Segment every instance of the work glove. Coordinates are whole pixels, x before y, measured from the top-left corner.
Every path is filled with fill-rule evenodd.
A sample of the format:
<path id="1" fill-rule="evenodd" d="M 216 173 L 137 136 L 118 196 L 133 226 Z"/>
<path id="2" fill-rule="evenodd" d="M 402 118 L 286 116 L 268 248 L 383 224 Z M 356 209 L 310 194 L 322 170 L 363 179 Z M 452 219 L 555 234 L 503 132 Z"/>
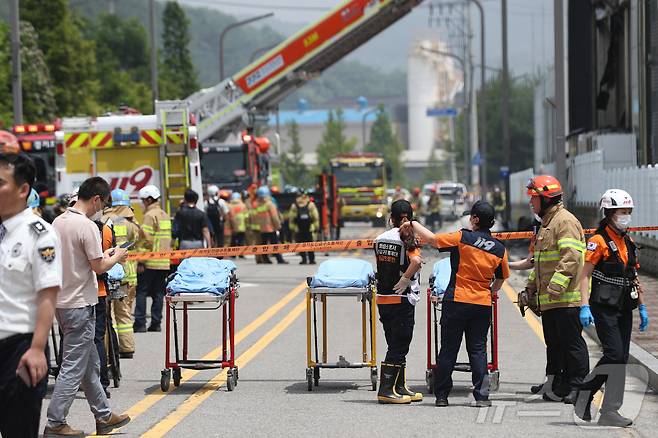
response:
<path id="1" fill-rule="evenodd" d="M 395 293 L 399 295 L 403 294 L 410 285 L 411 281 L 411 280 L 403 275 L 400 279 L 394 286 L 393 288 Z"/>
<path id="2" fill-rule="evenodd" d="M 639 328 L 640 332 L 644 332 L 647 330 L 649 323 L 649 319 L 647 311 L 646 306 L 645 304 L 640 304 L 638 308 L 640 315 L 641 322 Z"/>
<path id="3" fill-rule="evenodd" d="M 582 305 L 580 308 L 580 312 L 579 317 L 581 324 L 584 328 L 588 327 L 590 324 L 594 323 L 594 320 L 589 305 Z"/>

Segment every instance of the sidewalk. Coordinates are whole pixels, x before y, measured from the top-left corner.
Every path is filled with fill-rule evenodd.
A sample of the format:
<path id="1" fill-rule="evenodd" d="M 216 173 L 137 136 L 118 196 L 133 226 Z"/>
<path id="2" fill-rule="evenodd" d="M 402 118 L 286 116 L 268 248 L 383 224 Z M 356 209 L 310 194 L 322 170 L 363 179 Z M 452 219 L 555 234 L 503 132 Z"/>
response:
<path id="1" fill-rule="evenodd" d="M 642 334 L 639 330 L 639 326 L 640 322 L 639 313 L 635 310 L 633 329 L 632 340 L 639 346 L 658 359 L 658 278 L 640 273 L 640 280 L 644 290 L 644 298 L 649 316 L 650 322 L 648 330 Z"/>

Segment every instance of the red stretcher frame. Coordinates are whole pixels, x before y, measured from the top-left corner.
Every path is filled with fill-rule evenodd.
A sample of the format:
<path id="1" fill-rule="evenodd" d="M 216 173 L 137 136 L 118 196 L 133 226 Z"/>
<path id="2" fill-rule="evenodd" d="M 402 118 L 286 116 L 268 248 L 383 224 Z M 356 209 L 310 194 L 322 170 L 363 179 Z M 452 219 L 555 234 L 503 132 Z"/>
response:
<path id="1" fill-rule="evenodd" d="M 439 334 L 438 329 L 439 319 L 436 315 L 437 309 L 431 299 L 432 295 L 432 287 L 427 287 L 427 359 L 426 382 L 429 393 L 433 393 L 433 377 L 438 365 L 433 362 L 438 354 L 439 344 L 438 338 Z M 492 315 L 490 331 L 490 358 L 487 365 L 489 372 L 489 391 L 497 391 L 499 387 L 498 336 L 498 294 L 492 294 Z M 461 363 L 457 362 L 454 369 L 456 371 L 470 372 L 470 365 L 467 363 Z M 431 334 L 434 329 L 434 336 Z"/>
<path id="2" fill-rule="evenodd" d="M 187 300 L 181 300 L 179 295 L 175 296 L 167 295 L 165 299 L 166 312 L 165 331 L 165 368 L 161 373 L 161 388 L 163 392 L 167 392 L 169 388 L 169 381 L 173 377 L 174 386 L 179 386 L 181 382 L 181 369 L 186 368 L 198 370 L 227 368 L 227 390 L 232 391 L 237 386 L 238 376 L 238 369 L 235 363 L 235 302 L 237 295 L 235 284 L 231 284 L 228 294 L 220 300 L 204 299 L 190 295 Z M 214 360 L 194 359 L 189 358 L 189 312 L 193 311 L 208 310 L 212 311 L 221 309 L 221 317 L 222 357 Z M 178 332 L 178 325 L 176 315 L 177 310 L 182 312 L 182 359 L 179 351 Z M 216 307 L 192 308 L 193 303 L 216 304 Z M 171 359 L 172 350 L 171 346 L 172 330 L 174 341 L 174 360 Z"/>

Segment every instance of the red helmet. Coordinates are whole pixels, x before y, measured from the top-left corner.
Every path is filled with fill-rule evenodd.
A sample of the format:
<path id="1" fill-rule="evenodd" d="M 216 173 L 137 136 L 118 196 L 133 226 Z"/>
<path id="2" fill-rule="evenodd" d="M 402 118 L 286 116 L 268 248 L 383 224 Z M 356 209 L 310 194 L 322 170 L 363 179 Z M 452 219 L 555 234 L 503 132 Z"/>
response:
<path id="1" fill-rule="evenodd" d="M 527 185 L 527 194 L 532 197 L 540 197 L 553 198 L 563 194 L 562 188 L 560 182 L 555 177 L 548 175 L 540 175 L 530 179 Z"/>
<path id="2" fill-rule="evenodd" d="M 421 193 L 421 189 L 419 187 L 415 187 L 413 190 L 413 192 L 415 195 L 419 195 Z"/>

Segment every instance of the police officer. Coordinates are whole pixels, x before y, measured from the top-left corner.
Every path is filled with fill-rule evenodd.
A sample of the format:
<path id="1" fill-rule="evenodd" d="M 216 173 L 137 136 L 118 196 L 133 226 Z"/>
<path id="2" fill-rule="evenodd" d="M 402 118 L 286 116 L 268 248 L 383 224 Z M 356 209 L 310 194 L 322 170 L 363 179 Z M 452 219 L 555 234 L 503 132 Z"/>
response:
<path id="1" fill-rule="evenodd" d="M 420 248 L 413 243 L 403 241 L 400 235 L 399 226 L 413 219 L 413 209 L 407 200 L 397 200 L 391 206 L 391 214 L 390 218 L 393 228 L 379 235 L 375 240 L 374 248 L 377 264 L 377 304 L 388 347 L 385 361 L 381 363 L 381 381 L 378 393 L 378 403 L 405 404 L 415 401 L 422 401 L 422 394 L 410 391 L 406 385 L 406 358 L 413 335 L 415 305 L 419 300 L 418 295 L 420 291 L 418 272 L 421 266 Z"/>
<path id="2" fill-rule="evenodd" d="M 471 230 L 465 229 L 451 233 L 435 234 L 416 222 L 412 224 L 414 231 L 424 242 L 428 242 L 443 252 L 449 252 L 451 256 L 451 280 L 443 298 L 441 321 L 441 346 L 437 361 L 438 373 L 434 381 L 435 405 L 441 407 L 448 406 L 448 396 L 453 386 L 452 373 L 464 335 L 472 373 L 474 407 L 490 407 L 486 348 L 487 336 L 491 323 L 491 314 L 492 297 L 500 289 L 505 279 L 509 277 L 508 254 L 503 244 L 491 236 L 490 228 L 494 225 L 495 210 L 488 202 L 478 201 L 472 207 L 470 214 L 470 222 Z"/>
<path id="3" fill-rule="evenodd" d="M 42 401 L 46 392 L 49 361 L 46 352 L 49 332 L 53 319 L 56 297 L 62 285 L 62 268 L 60 240 L 52 227 L 33 213 L 31 208 L 26 206 L 26 199 L 35 180 L 36 169 L 32 161 L 24 155 L 0 154 L 0 435 L 7 437 L 37 437 L 39 425 Z"/>
<path id="4" fill-rule="evenodd" d="M 113 305 L 115 328 L 118 336 L 120 357 L 129 359 L 133 357 L 135 349 L 132 315 L 132 306 L 136 296 L 137 276 L 137 262 L 133 260 L 128 260 L 122 264 L 125 274 L 121 286 L 125 291 L 126 296 L 120 300 L 116 300 Z M 111 192 L 112 206 L 104 211 L 102 222 L 108 225 L 112 228 L 115 239 L 115 244 L 120 246 L 132 243 L 133 245 L 143 238 L 143 233 L 135 217 L 130 200 L 130 196 L 125 190 L 116 189 Z"/>
<path id="5" fill-rule="evenodd" d="M 161 322 L 166 280 L 170 267 L 170 259 L 150 259 L 138 264 L 138 277 L 135 313 L 134 332 L 146 332 L 146 299 L 149 295 L 153 300 L 151 308 L 151 323 L 147 331 L 161 332 Z M 161 195 L 159 189 L 153 185 L 148 185 L 139 190 L 139 196 L 144 206 L 144 212 L 142 228 L 144 235 L 141 245 L 142 250 L 147 252 L 154 251 L 167 251 L 171 249 L 172 229 L 170 217 L 159 205 Z"/>
<path id="6" fill-rule="evenodd" d="M 309 197 L 303 189 L 293 202 L 288 215 L 291 230 L 294 234 L 296 242 L 313 242 L 313 235 L 319 227 L 319 215 L 318 210 L 315 204 Z M 311 251 L 300 253 L 302 259 L 300 264 L 315 264 L 315 253 Z"/>
<path id="7" fill-rule="evenodd" d="M 576 414 L 585 421 L 591 421 L 590 407 L 594 395 L 605 382 L 605 392 L 598 424 L 604 426 L 629 427 L 633 420 L 621 416 L 618 411 L 623 402 L 625 378 L 625 366 L 628 361 L 634 308 L 638 306 L 641 320 L 640 331 L 645 331 L 649 323 L 642 288 L 638 281 L 637 270 L 639 266 L 637 246 L 626 232 L 629 225 L 634 204 L 632 198 L 625 190 L 611 189 L 605 192 L 600 201 L 600 207 L 604 216 L 595 233 L 588 241 L 582 280 L 580 286 L 582 297 L 580 315 L 581 324 L 586 327 L 593 322 L 602 345 L 603 355 L 592 372 L 584 379 L 575 408 Z"/>
<path id="8" fill-rule="evenodd" d="M 583 230 L 577 218 L 564 208 L 562 201 L 562 186 L 555 177 L 548 175 L 540 175 L 531 179 L 526 186 L 533 212 L 541 218 L 541 226 L 536 237 L 534 251 L 534 268 L 529 277 L 526 288 L 529 297 L 541 312 L 547 359 L 546 371 L 549 381 L 555 376 L 553 383 L 551 389 L 543 394 L 544 399 L 569 403 L 574 402 L 578 388 L 589 371 L 589 359 L 587 347 L 581 333 L 582 329 L 579 318 L 581 300 L 580 285 L 582 274 L 585 245 Z"/>

